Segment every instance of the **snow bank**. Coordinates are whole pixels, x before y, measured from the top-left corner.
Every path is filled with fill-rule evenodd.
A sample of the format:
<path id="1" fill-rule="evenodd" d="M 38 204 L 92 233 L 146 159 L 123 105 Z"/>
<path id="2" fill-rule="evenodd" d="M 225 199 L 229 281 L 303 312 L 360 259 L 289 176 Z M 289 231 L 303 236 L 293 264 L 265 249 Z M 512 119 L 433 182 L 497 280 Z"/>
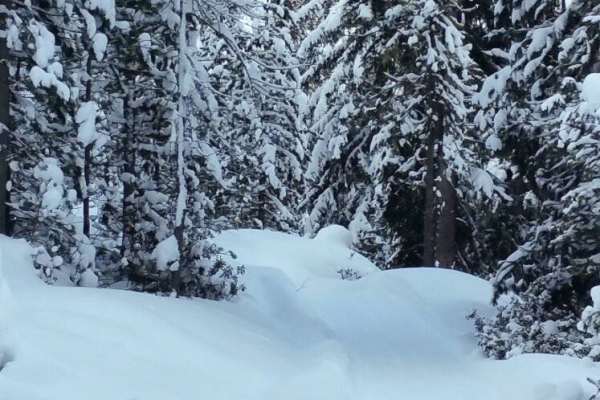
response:
<path id="1" fill-rule="evenodd" d="M 163 400 L 167 399 L 254 400 L 439 400 L 585 400 L 594 392 L 584 378 L 600 376 L 600 372 L 591 361 L 544 355 L 519 356 L 503 362 L 483 359 L 473 337 L 473 327 L 464 317 L 475 308 L 482 314 L 494 312 L 489 303 L 491 288 L 487 282 L 455 271 L 423 268 L 382 271 L 339 241 L 344 231 L 335 227 L 318 241 L 270 231 L 241 230 L 224 232 L 216 238 L 218 244 L 237 253 L 229 261 L 246 267 L 244 278 L 249 290 L 229 302 L 180 299 L 117 290 L 45 286 L 37 277 L 30 258 L 31 248 L 24 242 L 0 237 L 5 277 L 12 290 L 12 327 L 18 334 L 18 357 L 0 372 L 0 400 Z M 354 269 L 365 276 L 358 280 L 343 280 L 337 270 L 343 266 Z"/>
<path id="2" fill-rule="evenodd" d="M 344 247 L 351 248 L 353 241 L 352 233 L 344 227 L 339 225 L 330 225 L 319 230 L 314 240 L 322 242 L 329 245 L 335 246 L 335 245 Z"/>
<path id="3" fill-rule="evenodd" d="M 297 288 L 302 286 L 305 282 L 319 278 L 329 278 L 338 280 L 340 276 L 339 270 L 351 270 L 362 276 L 381 271 L 375 265 L 358 253 L 350 249 L 344 236 L 350 233 L 342 227 L 333 226 L 321 230 L 316 239 L 310 239 L 294 235 L 265 230 L 235 230 L 222 232 L 215 238 L 215 242 L 220 246 L 233 252 L 237 258 L 228 257 L 227 262 L 236 265 L 271 267 L 282 270 L 291 280 Z"/>
<path id="4" fill-rule="evenodd" d="M 11 333 L 12 335 L 10 323 L 11 318 L 10 313 L 10 292 L 7 284 L 3 276 L 2 260 L 2 249 L 0 249 L 0 370 L 2 370 L 6 364 L 14 359 L 14 352 Z"/>

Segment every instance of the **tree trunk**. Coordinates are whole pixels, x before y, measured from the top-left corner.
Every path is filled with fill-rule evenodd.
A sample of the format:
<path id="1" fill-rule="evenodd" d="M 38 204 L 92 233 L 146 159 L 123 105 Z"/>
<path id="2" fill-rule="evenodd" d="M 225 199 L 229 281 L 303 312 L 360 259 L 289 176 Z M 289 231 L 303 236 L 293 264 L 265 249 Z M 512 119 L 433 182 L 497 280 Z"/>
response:
<path id="1" fill-rule="evenodd" d="M 177 131 L 175 146 L 176 144 L 178 191 L 175 220 L 174 234 L 178 245 L 179 261 L 179 268 L 171 274 L 171 289 L 177 292 L 177 296 L 181 294 L 182 272 L 182 268 L 188 268 L 187 261 L 185 258 L 186 246 L 184 235 L 185 223 L 185 214 L 187 206 L 187 189 L 185 175 L 185 162 L 184 153 L 186 122 L 185 118 L 186 114 L 186 106 L 182 88 L 185 81 L 185 70 L 184 66 L 186 62 L 185 53 L 187 42 L 187 35 L 186 26 L 188 7 L 188 3 L 184 0 L 181 5 L 181 9 L 178 42 L 179 47 L 178 80 L 178 106 L 176 116 L 176 120 L 171 122 L 175 125 L 176 133 Z"/>
<path id="2" fill-rule="evenodd" d="M 124 138 L 120 150 L 123 156 L 123 175 L 125 178 L 123 181 L 123 191 L 122 218 L 121 216 L 123 237 L 121 247 L 121 257 L 128 261 L 128 268 L 129 272 L 137 272 L 138 267 L 131 258 L 134 243 L 135 227 L 135 202 L 133 198 L 135 191 L 135 184 L 132 179 L 135 175 L 136 150 L 133 147 L 133 125 L 136 117 L 127 115 L 133 111 L 129 109 L 128 100 L 125 96 L 123 106 L 124 118 L 126 122 L 123 127 L 123 134 Z"/>
<path id="3" fill-rule="evenodd" d="M 425 199 L 424 222 L 423 234 L 424 236 L 424 244 L 423 266 L 429 267 L 434 266 L 435 260 L 435 238 L 437 235 L 436 231 L 435 210 L 435 187 L 434 183 L 435 177 L 435 167 L 436 153 L 435 149 L 436 145 L 436 139 L 433 131 L 430 131 L 428 136 L 427 149 L 426 171 L 425 180 Z"/>
<path id="4" fill-rule="evenodd" d="M 85 187 L 82 191 L 83 195 L 83 234 L 89 238 L 90 236 L 90 209 L 89 188 L 91 177 L 91 149 L 92 145 L 88 144 L 84 149 L 84 177 Z M 86 83 L 86 94 L 85 101 L 88 102 L 92 100 L 92 83 L 90 78 Z M 88 58 L 86 67 L 88 76 L 92 77 L 92 61 L 90 51 L 88 51 Z"/>
<path id="5" fill-rule="evenodd" d="M 456 197 L 452 183 L 446 177 L 446 165 L 443 152 L 444 128 L 444 107 L 438 103 L 433 103 L 427 146 L 427 152 L 425 184 L 426 188 L 425 199 L 424 226 L 424 266 L 428 267 L 435 266 L 449 267 L 453 265 L 456 251 L 455 240 L 455 231 Z"/>
<path id="6" fill-rule="evenodd" d="M 91 145 L 87 145 L 84 150 L 84 172 L 85 188 L 83 202 L 83 234 L 89 238 L 90 236 L 90 206 L 89 191 L 89 187 L 91 176 Z"/>
<path id="7" fill-rule="evenodd" d="M 179 265 L 178 269 L 172 272 L 171 279 L 171 290 L 174 290 L 178 296 L 183 294 L 182 291 L 182 270 L 186 261 L 184 256 L 185 252 L 184 231 L 184 225 L 182 224 L 175 227 L 174 232 L 175 237 L 177 242 L 179 254 Z"/>
<path id="8" fill-rule="evenodd" d="M 8 128 L 10 125 L 10 114 L 9 109 L 10 101 L 9 80 L 7 39 L 0 37 L 0 234 L 9 234 L 9 228 L 8 195 L 7 184 L 9 180 L 9 170 L 8 166 L 9 148 L 9 133 Z M 4 30 L 6 26 L 6 13 L 0 22 L 0 30 Z M 10 5 L 8 0 L 1 0 L 0 5 L 10 9 Z"/>
<path id="9" fill-rule="evenodd" d="M 437 243 L 436 259 L 441 267 L 452 267 L 455 260 L 456 250 L 455 229 L 456 207 L 456 196 L 454 188 L 451 182 L 446 179 L 442 179 L 440 189 L 442 202 L 440 210 Z"/>

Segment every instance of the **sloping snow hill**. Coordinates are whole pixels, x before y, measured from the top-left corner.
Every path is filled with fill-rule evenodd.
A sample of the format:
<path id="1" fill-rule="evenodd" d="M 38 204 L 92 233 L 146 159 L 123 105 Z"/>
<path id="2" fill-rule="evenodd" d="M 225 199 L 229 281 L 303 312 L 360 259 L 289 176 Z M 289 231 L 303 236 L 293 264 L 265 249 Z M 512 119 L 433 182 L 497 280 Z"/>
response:
<path id="1" fill-rule="evenodd" d="M 228 262 L 246 266 L 245 282 L 249 290 L 230 302 L 177 299 L 117 290 L 46 286 L 37 278 L 28 255 L 29 245 L 0 236 L 1 263 L 6 283 L 0 280 L 0 353 L 8 354 L 6 365 L 0 371 L 0 400 L 305 400 L 422 399 L 471 400 L 587 400 L 593 392 L 585 377 L 600 377 L 600 370 L 590 361 L 543 355 L 520 356 L 505 362 L 483 359 L 473 339 L 473 326 L 464 317 L 475 308 L 486 315 L 494 311 L 488 304 L 492 291 L 487 282 L 455 271 L 431 269 L 408 269 L 382 272 L 348 247 L 347 232 L 339 227 L 329 227 L 313 240 L 269 231 L 244 230 L 223 232 L 216 241 L 237 255 Z M 342 280 L 341 276 L 351 277 L 362 276 L 360 280 Z"/>

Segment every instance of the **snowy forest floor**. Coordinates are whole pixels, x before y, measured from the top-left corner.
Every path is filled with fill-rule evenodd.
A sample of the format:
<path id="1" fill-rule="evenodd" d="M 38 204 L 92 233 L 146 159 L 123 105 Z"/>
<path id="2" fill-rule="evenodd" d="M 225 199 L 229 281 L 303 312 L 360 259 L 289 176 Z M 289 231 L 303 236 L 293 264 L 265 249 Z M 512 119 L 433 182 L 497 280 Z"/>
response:
<path id="1" fill-rule="evenodd" d="M 494 311 L 489 304 L 492 289 L 487 282 L 459 272 L 422 268 L 380 271 L 363 257 L 349 250 L 340 227 L 329 227 L 313 240 L 267 231 L 244 230 L 223 232 L 216 242 L 238 255 L 228 262 L 247 266 L 243 281 L 249 290 L 229 302 L 169 298 L 120 290 L 48 286 L 38 279 L 31 263 L 28 244 L 0 236 L 1 263 L 0 286 L 0 351 L 13 359 L 0 372 L 0 400 L 363 400 L 434 400 L 587 400 L 594 392 L 586 377 L 600 378 L 600 369 L 591 361 L 551 355 L 522 355 L 503 362 L 485 359 L 475 345 L 473 324 L 464 317 L 475 309 L 486 316 Z M 339 269 L 351 269 L 364 277 L 358 280 L 341 280 Z"/>

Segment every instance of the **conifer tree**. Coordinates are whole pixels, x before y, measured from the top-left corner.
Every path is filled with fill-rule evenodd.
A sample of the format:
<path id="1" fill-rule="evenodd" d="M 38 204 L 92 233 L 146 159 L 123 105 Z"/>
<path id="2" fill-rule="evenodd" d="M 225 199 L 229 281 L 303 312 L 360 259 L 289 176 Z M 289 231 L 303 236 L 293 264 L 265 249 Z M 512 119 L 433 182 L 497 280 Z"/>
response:
<path id="1" fill-rule="evenodd" d="M 497 108 L 494 126 L 518 170 L 517 178 L 527 190 L 521 197 L 529 217 L 523 228 L 524 235 L 518 249 L 501 264 L 494 280 L 496 299 L 506 292 L 516 294 L 492 321 L 479 321 L 480 341 L 489 354 L 502 358 L 525 351 L 578 354 L 587 352 L 575 325 L 584 307 L 589 303 L 588 291 L 598 283 L 597 273 L 599 265 L 594 257 L 599 252 L 597 205 L 595 199 L 598 193 L 594 179 L 597 175 L 598 168 L 596 156 L 597 116 L 590 101 L 593 92 L 585 81 L 597 62 L 599 27 L 595 19 L 600 11 L 595 2 L 573 1 L 566 11 L 560 4 L 543 3 L 549 6 L 535 13 L 524 3 L 512 10 L 515 27 L 526 27 L 525 37 L 514 36 L 511 51 L 506 53 L 509 63 L 497 75 L 490 77 L 484 88 L 484 102 L 494 102 Z M 556 327 L 551 334 L 544 331 L 549 324 Z"/>
<path id="2" fill-rule="evenodd" d="M 471 56 L 469 45 L 456 18 L 462 12 L 457 4 L 428 1 L 392 4 L 351 2 L 340 2 L 306 39 L 301 50 L 313 43 L 321 43 L 323 49 L 317 63 L 305 73 L 306 87 L 312 91 L 309 103 L 311 110 L 310 124 L 314 133 L 312 158 L 307 174 L 310 186 L 305 202 L 311 206 L 311 226 L 333 220 L 351 227 L 385 265 L 413 264 L 454 266 L 458 260 L 462 268 L 468 268 L 457 253 L 459 205 L 464 202 L 508 197 L 487 168 L 486 131 L 476 132 L 470 100 L 481 74 Z M 472 190 L 472 200 L 467 200 Z"/>
<path id="3" fill-rule="evenodd" d="M 14 130 L 10 139 L 11 197 L 11 223 L 14 235 L 28 238 L 37 246 L 36 262 L 49 280 L 69 279 L 77 283 L 89 268 L 93 268 L 93 255 L 87 242 L 82 239 L 74 224 L 73 206 L 77 200 L 81 160 L 75 140 L 76 132 L 74 121 L 76 105 L 74 87 L 70 85 L 72 77 L 67 69 L 68 55 L 79 50 L 75 44 L 81 32 L 71 23 L 74 18 L 72 4 L 54 4 L 43 2 L 33 2 L 26 4 L 14 3 L 9 13 L 8 59 L 10 75 L 11 113 Z M 91 285 L 96 280 L 87 273 Z"/>
<path id="4" fill-rule="evenodd" d="M 298 230 L 299 218 L 297 211 L 302 182 L 302 163 L 305 145 L 302 136 L 302 126 L 298 118 L 299 81 L 298 62 L 294 55 L 295 48 L 293 11 L 283 2 L 254 3 L 252 11 L 255 16 L 247 30 L 238 28 L 236 52 L 230 52 L 231 58 L 223 64 L 238 66 L 237 70 L 229 68 L 227 77 L 221 71 L 220 86 L 227 85 L 227 80 L 236 80 L 238 87 L 232 100 L 231 121 L 225 133 L 229 146 L 222 151 L 229 159 L 227 168 L 233 180 L 230 189 L 223 193 L 223 206 L 236 227 L 252 227 L 285 230 Z"/>
<path id="5" fill-rule="evenodd" d="M 11 126 L 10 109 L 10 103 L 11 99 L 10 90 L 10 74 L 8 61 L 9 57 L 8 39 L 9 17 L 9 11 L 10 1 L 4 0 L 0 3 L 0 31 L 7 33 L 0 38 L 0 60 L 4 60 L 0 66 L 0 234 L 10 234 L 9 224 L 8 191 L 7 185 L 9 181 L 9 145 L 10 141 L 9 128 Z"/>

